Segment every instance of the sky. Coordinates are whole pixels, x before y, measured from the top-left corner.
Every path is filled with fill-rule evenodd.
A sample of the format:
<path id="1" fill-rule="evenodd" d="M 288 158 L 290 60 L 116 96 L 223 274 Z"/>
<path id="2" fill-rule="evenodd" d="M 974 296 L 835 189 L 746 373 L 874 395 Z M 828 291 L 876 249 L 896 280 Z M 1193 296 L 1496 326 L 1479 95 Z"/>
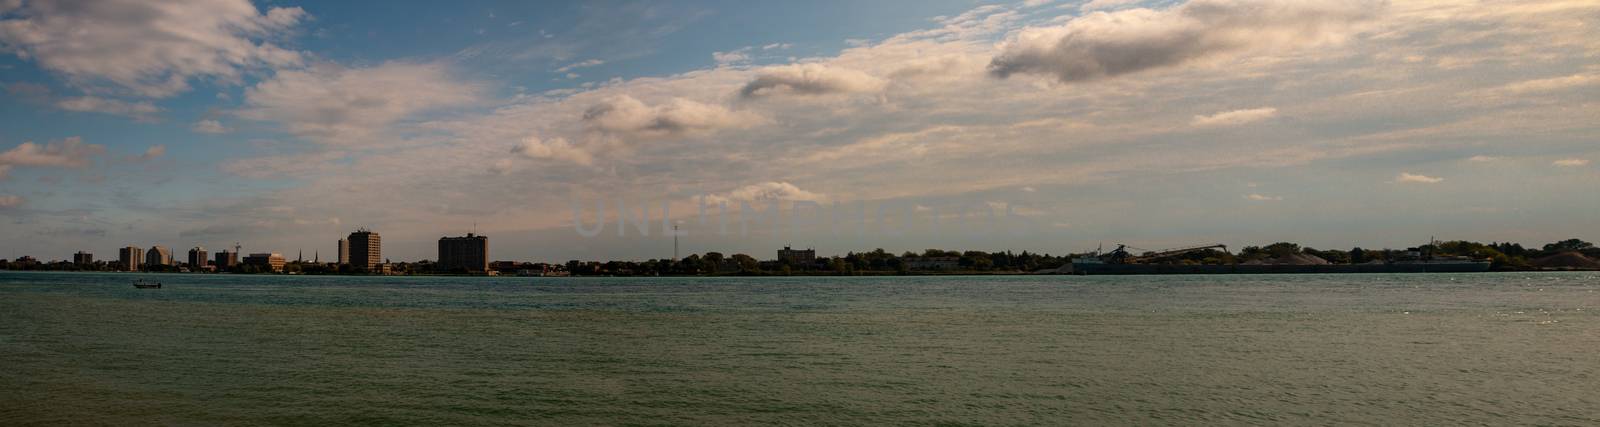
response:
<path id="1" fill-rule="evenodd" d="M 1235 247 L 1290 241 L 1317 248 L 1405 248 L 1435 238 L 1539 244 L 1569 238 L 1600 240 L 1600 4 L 1592 1 L 1314 0 L 1067 1 L 555 2 L 34 1 L 0 0 L 0 256 L 66 260 L 79 249 L 110 259 L 121 246 L 229 249 L 331 259 L 337 240 L 360 226 L 382 233 L 385 257 L 398 262 L 433 258 L 437 238 L 474 232 L 489 236 L 493 260 L 544 261 L 666 258 L 711 250 L 770 258 L 781 245 L 815 248 L 821 256 L 882 248 L 897 252 L 937 248 L 1068 253 L 1119 243 L 1149 250 L 1217 242 Z"/>

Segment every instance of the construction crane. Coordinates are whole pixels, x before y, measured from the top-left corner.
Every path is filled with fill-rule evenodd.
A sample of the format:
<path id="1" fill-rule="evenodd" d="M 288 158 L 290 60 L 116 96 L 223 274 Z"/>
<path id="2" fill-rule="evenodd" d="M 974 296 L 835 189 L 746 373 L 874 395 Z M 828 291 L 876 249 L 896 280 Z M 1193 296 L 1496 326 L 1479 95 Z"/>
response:
<path id="1" fill-rule="evenodd" d="M 1150 251 L 1121 244 L 1118 244 L 1116 249 L 1102 257 L 1107 263 L 1122 264 L 1147 263 L 1190 253 L 1214 249 L 1220 249 L 1225 253 L 1229 253 L 1225 244 L 1213 244 L 1192 246 L 1156 251 Z M 1142 255 L 1135 255 L 1129 252 L 1128 249 L 1143 251 Z"/>

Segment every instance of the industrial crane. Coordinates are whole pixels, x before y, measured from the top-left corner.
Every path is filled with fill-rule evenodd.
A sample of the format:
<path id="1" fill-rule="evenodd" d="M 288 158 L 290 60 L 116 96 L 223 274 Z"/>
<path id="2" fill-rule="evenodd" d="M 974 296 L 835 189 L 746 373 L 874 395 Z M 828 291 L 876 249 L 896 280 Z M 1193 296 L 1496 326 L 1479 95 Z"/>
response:
<path id="1" fill-rule="evenodd" d="M 1224 253 L 1229 253 L 1225 244 L 1211 244 L 1177 248 L 1158 251 L 1150 251 L 1121 244 L 1118 244 L 1117 248 L 1101 258 L 1107 263 L 1120 264 L 1146 263 L 1185 254 L 1212 249 L 1221 249 Z M 1142 255 L 1134 255 L 1127 250 L 1130 249 L 1147 252 Z"/>

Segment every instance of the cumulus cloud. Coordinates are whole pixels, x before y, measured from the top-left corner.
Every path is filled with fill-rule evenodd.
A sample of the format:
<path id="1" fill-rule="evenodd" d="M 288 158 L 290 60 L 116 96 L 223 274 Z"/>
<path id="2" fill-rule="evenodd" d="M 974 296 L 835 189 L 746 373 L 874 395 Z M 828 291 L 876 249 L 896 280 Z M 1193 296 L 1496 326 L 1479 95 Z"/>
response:
<path id="1" fill-rule="evenodd" d="M 825 200 L 825 195 L 804 190 L 788 182 L 770 181 L 740 187 L 725 193 L 703 195 L 701 199 L 702 203 L 713 205 L 724 203 L 782 201 L 807 201 L 820 202 Z"/>
<path id="2" fill-rule="evenodd" d="M 1558 167 L 1580 167 L 1589 165 L 1590 161 L 1586 159 L 1576 158 L 1570 158 L 1566 159 L 1555 160 L 1552 164 Z"/>
<path id="3" fill-rule="evenodd" d="M 160 108 L 148 102 L 129 102 L 92 96 L 83 96 L 63 99 L 56 103 L 57 107 L 65 110 L 81 112 L 93 112 L 125 116 L 141 120 L 152 120 L 155 113 L 161 112 Z"/>
<path id="4" fill-rule="evenodd" d="M 1266 107 L 1268 108 L 1245 109 L 1222 112 L 1211 115 L 1195 115 L 1190 124 L 1201 127 L 1235 126 L 1268 119 L 1276 116 L 1277 112 L 1276 108 Z"/>
<path id="5" fill-rule="evenodd" d="M 222 134 L 232 131 L 223 125 L 219 120 L 207 119 L 196 122 L 192 125 L 191 130 L 198 133 L 213 134 Z"/>
<path id="6" fill-rule="evenodd" d="M 666 103 L 652 106 L 628 95 L 617 95 L 606 99 L 587 109 L 583 115 L 583 121 L 594 129 L 606 132 L 636 136 L 675 136 L 727 128 L 736 128 L 752 126 L 763 121 L 762 117 L 753 113 L 731 110 L 723 106 L 703 103 L 677 97 Z"/>
<path id="7" fill-rule="evenodd" d="M 512 147 L 511 152 L 530 158 L 539 159 L 550 159 L 569 162 L 580 165 L 589 166 L 593 164 L 593 158 L 590 153 L 569 143 L 565 138 L 555 138 L 547 140 L 542 140 L 531 135 Z"/>
<path id="8" fill-rule="evenodd" d="M 1093 11 L 1098 10 L 1113 9 L 1131 4 L 1135 2 L 1135 0 L 1093 0 L 1083 4 L 1078 8 L 1082 11 Z"/>
<path id="9" fill-rule="evenodd" d="M 859 71 L 813 63 L 806 63 L 769 67 L 761 70 L 756 77 L 743 86 L 739 92 L 742 97 L 751 98 L 784 93 L 803 95 L 816 95 L 838 93 L 867 93 L 881 91 L 886 84 L 884 80 Z"/>
<path id="10" fill-rule="evenodd" d="M 1242 53 L 1320 44 L 1344 37 L 1354 23 L 1370 18 L 1383 3 L 1366 1 L 1193 0 L 1180 6 L 1159 10 L 1140 8 L 1108 12 L 1092 12 L 1059 26 L 1026 28 L 1004 43 L 990 64 L 990 73 L 1002 78 L 1021 73 L 1050 75 L 1062 82 L 1079 82 L 1235 55 Z"/>
<path id="11" fill-rule="evenodd" d="M 282 123 L 289 132 L 318 143 L 330 145 L 358 145 L 371 143 L 391 125 L 416 113 L 430 110 L 471 104 L 481 97 L 481 89 L 478 85 L 456 81 L 443 65 L 391 62 L 368 68 L 350 68 L 327 66 L 304 70 L 283 71 L 247 90 L 243 109 L 238 114 L 244 118 Z"/>
<path id="12" fill-rule="evenodd" d="M 101 145 L 83 143 L 81 137 L 70 137 L 42 145 L 31 142 L 25 142 L 0 154 L 0 178 L 4 178 L 11 168 L 18 166 L 32 166 L 78 168 L 88 166 L 95 156 L 105 153 L 105 147 Z"/>
<path id="13" fill-rule="evenodd" d="M 134 156 L 132 160 L 141 162 L 153 160 L 164 156 L 166 152 L 166 146 L 159 144 L 148 147 L 146 151 L 138 156 Z"/>
<path id="14" fill-rule="evenodd" d="M 20 207 L 25 201 L 24 199 L 18 196 L 10 195 L 0 195 L 0 209 L 10 209 Z"/>
<path id="15" fill-rule="evenodd" d="M 1442 178 L 1429 176 L 1404 172 L 1402 172 L 1396 177 L 1395 182 L 1400 183 L 1408 183 L 1435 184 L 1445 180 Z"/>
<path id="16" fill-rule="evenodd" d="M 712 52 L 713 59 L 718 66 L 727 66 L 749 62 L 751 58 L 749 54 L 753 47 L 744 47 L 733 51 L 725 52 Z"/>
<path id="17" fill-rule="evenodd" d="M 268 40 L 281 36 L 307 17 L 303 9 L 274 7 L 262 14 L 249 0 L 176 0 L 168 1 L 112 0 L 84 2 L 35 1 L 22 4 L 0 21 L 0 49 L 36 62 L 40 67 L 64 75 L 72 84 L 82 87 L 98 87 L 107 82 L 128 92 L 149 97 L 167 97 L 187 90 L 191 79 L 204 77 L 234 82 L 248 69 L 294 65 L 302 61 L 300 53 L 276 46 Z"/>

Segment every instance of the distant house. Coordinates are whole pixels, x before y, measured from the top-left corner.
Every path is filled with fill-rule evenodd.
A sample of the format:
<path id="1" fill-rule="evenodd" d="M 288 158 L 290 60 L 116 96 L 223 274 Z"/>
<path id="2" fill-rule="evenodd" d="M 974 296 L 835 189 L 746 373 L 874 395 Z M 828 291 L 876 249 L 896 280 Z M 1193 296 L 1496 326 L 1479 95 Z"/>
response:
<path id="1" fill-rule="evenodd" d="M 942 257 L 914 257 L 902 258 L 909 270 L 953 270 L 959 268 L 959 257 L 947 256 Z"/>
<path id="2" fill-rule="evenodd" d="M 815 262 L 816 257 L 814 249 L 805 249 L 801 250 L 793 249 L 786 245 L 784 248 L 777 251 L 777 260 L 780 262 L 786 262 L 791 265 L 809 265 Z"/>

